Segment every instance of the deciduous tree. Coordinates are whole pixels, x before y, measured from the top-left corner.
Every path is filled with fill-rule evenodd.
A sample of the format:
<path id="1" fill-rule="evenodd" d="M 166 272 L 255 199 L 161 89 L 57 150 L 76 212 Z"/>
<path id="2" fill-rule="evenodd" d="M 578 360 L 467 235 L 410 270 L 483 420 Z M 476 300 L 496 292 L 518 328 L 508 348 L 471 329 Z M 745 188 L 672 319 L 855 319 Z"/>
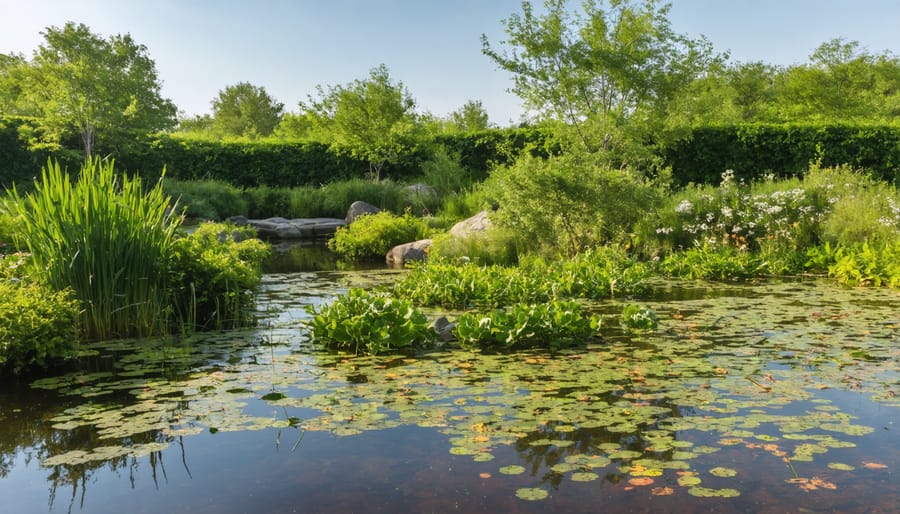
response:
<path id="1" fill-rule="evenodd" d="M 213 114 L 213 129 L 224 135 L 252 138 L 271 135 L 282 118 L 284 105 L 270 96 L 263 87 L 258 87 L 246 82 L 241 82 L 237 84 L 229 86 L 222 90 L 212 102 Z"/>
<path id="2" fill-rule="evenodd" d="M 129 34 L 112 36 L 106 39 L 91 32 L 87 26 L 70 22 L 61 28 L 49 27 L 42 33 L 45 41 L 34 53 L 33 60 L 22 65 L 19 84 L 25 102 L 37 110 L 37 122 L 47 138 L 57 142 L 68 133 L 77 132 L 81 139 L 84 151 L 88 158 L 92 155 L 98 142 L 105 147 L 111 148 L 145 134 L 174 126 L 176 109 L 171 101 L 162 97 L 154 61 L 149 56 L 146 47 L 135 42 Z"/>

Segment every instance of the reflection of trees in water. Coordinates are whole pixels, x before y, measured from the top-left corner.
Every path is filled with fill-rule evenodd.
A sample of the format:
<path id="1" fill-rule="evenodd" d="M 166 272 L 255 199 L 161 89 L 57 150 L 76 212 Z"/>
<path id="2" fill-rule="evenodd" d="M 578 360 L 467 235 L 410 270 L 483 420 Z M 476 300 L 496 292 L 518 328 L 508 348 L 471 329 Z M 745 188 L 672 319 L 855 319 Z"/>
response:
<path id="1" fill-rule="evenodd" d="M 101 438 L 94 426 L 86 426 L 65 430 L 55 429 L 51 420 L 67 408 L 80 403 L 77 398 L 48 401 L 50 394 L 35 392 L 22 387 L 13 389 L 16 400 L 0 396 L 0 404 L 16 411 L 15 416 L 4 416 L 0 425 L 0 478 L 5 478 L 12 470 L 15 461 L 21 454 L 26 464 L 39 463 L 47 458 L 77 450 L 88 451 L 105 446 L 132 447 L 136 445 L 151 443 L 177 443 L 181 448 L 182 464 L 190 476 L 182 437 L 166 436 L 161 430 L 152 430 L 125 438 Z M 47 478 L 49 485 L 48 508 L 52 511 L 59 491 L 71 489 L 68 512 L 77 504 L 83 508 L 88 484 L 92 482 L 92 477 L 100 472 L 120 473 L 127 471 L 133 489 L 142 470 L 141 458 L 127 455 L 77 464 L 62 464 L 50 466 Z M 158 487 L 160 479 L 167 480 L 162 451 L 150 452 L 147 458 L 150 477 Z M 178 402 L 178 411 L 187 408 L 187 402 Z"/>
<path id="2" fill-rule="evenodd" d="M 665 408 L 668 412 L 654 416 L 651 421 L 638 424 L 636 430 L 628 432 L 614 431 L 606 427 L 577 427 L 571 431 L 559 431 L 557 427 L 573 425 L 569 421 L 550 420 L 545 424 L 515 442 L 514 447 L 528 470 L 534 476 L 538 476 L 542 468 L 547 470 L 541 477 L 541 482 L 549 484 L 557 489 L 565 475 L 550 469 L 555 465 L 566 462 L 567 457 L 581 455 L 604 455 L 610 453 L 601 447 L 606 444 L 616 445 L 620 450 L 634 451 L 645 455 L 656 443 L 644 436 L 645 431 L 658 430 L 660 421 L 670 418 L 678 418 L 693 414 L 694 408 L 676 405 L 668 398 L 648 400 L 649 405 Z M 625 388 L 618 391 L 609 392 L 599 398 L 609 405 L 620 404 L 625 400 L 625 395 L 635 392 L 632 388 Z M 601 479 L 613 484 L 621 482 L 629 474 L 621 472 L 607 472 Z M 675 449 L 668 449 L 661 451 L 652 451 L 656 460 L 671 461 Z M 551 440 L 571 442 L 569 446 L 559 446 L 552 444 L 533 444 L 545 440 Z M 677 440 L 677 432 L 671 431 L 672 440 Z M 592 471 L 586 467 L 583 471 Z M 567 394 L 572 391 L 561 391 Z"/>

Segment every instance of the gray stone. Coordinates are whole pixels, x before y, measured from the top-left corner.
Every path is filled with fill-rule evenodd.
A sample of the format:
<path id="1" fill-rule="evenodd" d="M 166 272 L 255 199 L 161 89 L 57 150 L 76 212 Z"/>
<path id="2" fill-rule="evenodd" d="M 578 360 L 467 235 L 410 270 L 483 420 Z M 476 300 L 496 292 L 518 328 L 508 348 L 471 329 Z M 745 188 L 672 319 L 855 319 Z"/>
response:
<path id="1" fill-rule="evenodd" d="M 347 224 L 344 220 L 333 218 L 307 218 L 287 219 L 279 217 L 274 217 L 261 220 L 246 220 L 247 224 L 255 228 L 259 237 L 265 239 L 307 239 L 328 237 L 334 234 L 339 228 Z"/>
<path id="2" fill-rule="evenodd" d="M 477 233 L 481 233 L 485 231 L 491 226 L 491 222 L 486 211 L 482 211 L 477 214 L 465 220 L 459 222 L 452 227 L 449 232 L 451 236 L 458 238 L 465 238 Z"/>
<path id="3" fill-rule="evenodd" d="M 422 183 L 417 183 L 405 187 L 404 190 L 412 199 L 420 198 L 429 198 L 437 196 L 437 191 L 430 185 Z"/>
<path id="4" fill-rule="evenodd" d="M 348 210 L 345 220 L 346 224 L 350 224 L 360 216 L 368 214 L 374 214 L 382 211 L 379 208 L 362 201 L 354 201 Z"/>
<path id="5" fill-rule="evenodd" d="M 427 251 L 433 243 L 430 238 L 421 240 L 396 246 L 389 251 L 386 255 L 386 261 L 388 265 L 397 266 L 401 266 L 408 262 L 415 261 L 424 261 L 427 257 Z"/>
<path id="6" fill-rule="evenodd" d="M 449 342 L 455 339 L 453 332 L 458 323 L 450 322 L 446 316 L 442 316 L 435 320 L 432 327 L 437 334 L 438 340 L 442 342 Z"/>

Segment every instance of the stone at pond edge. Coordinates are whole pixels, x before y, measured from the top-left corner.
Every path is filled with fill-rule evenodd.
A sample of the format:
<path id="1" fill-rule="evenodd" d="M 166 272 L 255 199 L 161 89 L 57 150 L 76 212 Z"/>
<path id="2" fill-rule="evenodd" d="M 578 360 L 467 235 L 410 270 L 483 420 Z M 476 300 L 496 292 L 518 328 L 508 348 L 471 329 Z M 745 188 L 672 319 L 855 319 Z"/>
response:
<path id="1" fill-rule="evenodd" d="M 487 211 L 482 211 L 477 214 L 465 220 L 458 222 L 450 229 L 449 234 L 454 237 L 459 238 L 465 238 L 477 233 L 481 233 L 487 230 L 491 225 L 491 224 Z"/>
<path id="2" fill-rule="evenodd" d="M 389 251 L 386 255 L 386 261 L 388 265 L 397 266 L 401 266 L 407 262 L 416 261 L 424 261 L 427 257 L 427 250 L 432 246 L 432 239 L 421 240 L 396 246 Z"/>
<path id="3" fill-rule="evenodd" d="M 381 211 L 378 207 L 362 201 L 354 201 L 351 205 L 344 220 L 346 224 L 350 224 L 362 215 L 371 214 L 375 214 Z"/>
<path id="4" fill-rule="evenodd" d="M 233 217 L 229 219 L 239 226 L 250 225 L 256 230 L 259 237 L 263 239 L 309 239 L 333 236 L 337 229 L 347 224 L 344 220 L 333 218 L 307 218 L 287 219 L 279 217 L 274 217 L 261 220 L 248 219 L 243 217 Z"/>

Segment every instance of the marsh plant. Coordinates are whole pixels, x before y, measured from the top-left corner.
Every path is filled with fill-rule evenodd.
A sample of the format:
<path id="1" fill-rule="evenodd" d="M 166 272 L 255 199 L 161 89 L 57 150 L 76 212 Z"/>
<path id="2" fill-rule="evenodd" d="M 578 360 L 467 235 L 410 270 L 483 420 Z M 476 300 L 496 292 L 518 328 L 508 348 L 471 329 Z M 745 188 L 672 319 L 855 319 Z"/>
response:
<path id="1" fill-rule="evenodd" d="M 574 301 L 553 301 L 545 303 L 531 304 L 518 303 L 503 309 L 496 309 L 483 313 L 465 313 L 460 316 L 454 332 L 461 345 L 468 348 L 497 349 L 509 350 L 530 347 L 541 347 L 553 350 L 578 344 L 583 344 L 596 333 L 600 326 L 600 317 L 585 315 L 580 304 Z"/>
<path id="2" fill-rule="evenodd" d="M 165 331 L 168 302 L 167 271 L 166 265 L 182 219 L 158 183 L 145 191 L 140 179 L 117 174 L 112 161 L 92 160 L 84 163 L 75 181 L 56 163 L 48 162 L 32 192 L 21 197 L 14 188 L 11 192 L 12 209 L 18 220 L 15 236 L 18 247 L 31 253 L 35 274 L 54 291 L 70 289 L 83 310 L 81 325 L 87 339 L 103 339 L 113 337 L 147 336 Z"/>
<path id="3" fill-rule="evenodd" d="M 430 345 L 436 338 L 436 332 L 430 327 L 426 316 L 413 307 L 412 303 L 406 300 L 392 298 L 386 294 L 351 288 L 346 295 L 339 296 L 331 303 L 320 307 L 310 306 L 306 311 L 314 317 L 308 323 L 314 341 L 330 349 L 353 354 L 377 354 L 410 350 Z"/>
<path id="4" fill-rule="evenodd" d="M 626 330 L 639 331 L 655 331 L 658 327 L 658 318 L 656 313 L 651 307 L 634 304 L 628 304 L 623 309 L 621 316 L 621 324 Z"/>

